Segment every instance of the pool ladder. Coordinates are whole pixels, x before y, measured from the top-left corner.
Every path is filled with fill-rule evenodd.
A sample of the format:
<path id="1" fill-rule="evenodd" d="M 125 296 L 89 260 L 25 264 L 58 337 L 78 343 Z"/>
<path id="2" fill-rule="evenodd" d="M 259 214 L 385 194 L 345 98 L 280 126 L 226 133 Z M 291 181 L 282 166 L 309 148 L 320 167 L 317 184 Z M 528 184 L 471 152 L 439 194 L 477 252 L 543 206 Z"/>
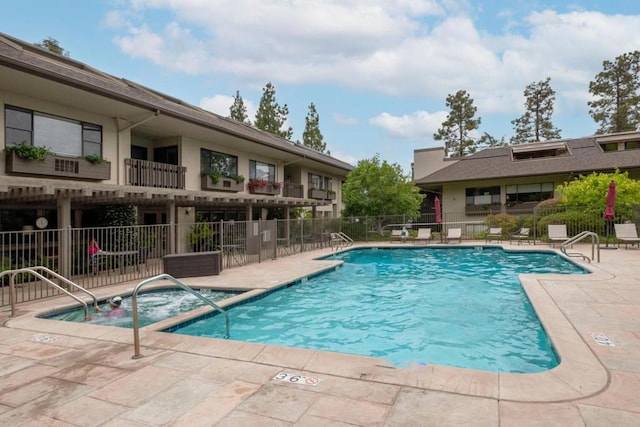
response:
<path id="1" fill-rule="evenodd" d="M 15 306 L 16 302 L 15 289 L 15 276 L 18 274 L 29 274 L 39 279 L 43 282 L 53 287 L 66 294 L 84 306 L 85 318 L 88 318 L 89 314 L 88 306 L 86 302 L 66 289 L 52 281 L 47 275 L 52 276 L 75 290 L 81 291 L 90 296 L 93 300 L 94 307 L 98 306 L 97 298 L 94 294 L 77 284 L 44 266 L 33 266 L 24 268 L 4 271 L 0 273 L 0 281 L 5 276 L 9 275 L 9 296 L 11 308 L 11 317 L 15 317 Z"/>
<path id="2" fill-rule="evenodd" d="M 584 231 L 572 237 L 561 243 L 560 248 L 562 252 L 567 256 L 572 257 L 580 257 L 584 260 L 591 262 L 592 259 L 596 259 L 596 253 L 597 255 L 597 262 L 600 262 L 600 248 L 599 237 L 596 233 L 589 231 Z M 567 247 L 572 245 L 588 237 L 591 237 L 591 259 L 590 258 L 580 253 L 575 252 L 571 253 L 567 252 Z"/>
<path id="3" fill-rule="evenodd" d="M 229 338 L 230 330 L 229 324 L 230 322 L 228 313 L 208 298 L 195 291 L 172 276 L 168 274 L 161 274 L 140 282 L 135 288 L 132 294 L 132 311 L 133 321 L 134 343 L 134 348 L 135 354 L 131 357 L 135 359 L 143 357 L 140 352 L 139 325 L 137 305 L 137 295 L 140 289 L 150 283 L 159 280 L 170 280 L 178 287 L 204 301 L 213 308 L 225 316 L 226 328 L 226 333 L 224 338 Z"/>

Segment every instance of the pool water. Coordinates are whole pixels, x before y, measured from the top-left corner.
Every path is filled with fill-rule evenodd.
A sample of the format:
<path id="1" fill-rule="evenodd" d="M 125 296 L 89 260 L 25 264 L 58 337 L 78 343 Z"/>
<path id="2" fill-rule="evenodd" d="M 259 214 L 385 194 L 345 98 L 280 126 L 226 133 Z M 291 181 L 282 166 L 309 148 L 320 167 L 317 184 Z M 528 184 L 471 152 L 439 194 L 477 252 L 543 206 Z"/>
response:
<path id="1" fill-rule="evenodd" d="M 455 248 L 355 249 L 327 258 L 344 260 L 344 265 L 332 271 L 299 281 L 286 288 L 269 293 L 265 297 L 236 305 L 228 309 L 231 319 L 230 339 L 382 357 L 396 366 L 409 366 L 415 364 L 436 364 L 500 372 L 527 373 L 552 369 L 559 361 L 517 278 L 520 273 L 551 273 L 584 274 L 589 272 L 552 252 L 508 252 L 500 248 Z M 189 335 L 223 337 L 225 330 L 223 316 L 212 315 L 174 327 L 168 331 Z"/>
<path id="2" fill-rule="evenodd" d="M 189 293 L 182 290 L 170 289 L 147 290 L 138 294 L 137 300 L 139 323 L 141 327 L 182 314 L 200 307 L 207 305 L 204 301 Z M 108 317 L 109 305 L 104 301 L 100 305 L 104 311 L 96 314 L 90 307 L 90 312 L 93 318 L 92 323 L 132 328 L 133 326 L 131 306 L 131 296 L 123 297 L 122 306 L 125 310 L 125 315 L 117 317 Z M 86 322 L 83 308 L 78 308 L 44 317 L 50 319 L 77 322 Z M 240 293 L 236 291 L 222 291 L 207 289 L 195 289 L 196 291 L 215 302 L 220 301 Z"/>

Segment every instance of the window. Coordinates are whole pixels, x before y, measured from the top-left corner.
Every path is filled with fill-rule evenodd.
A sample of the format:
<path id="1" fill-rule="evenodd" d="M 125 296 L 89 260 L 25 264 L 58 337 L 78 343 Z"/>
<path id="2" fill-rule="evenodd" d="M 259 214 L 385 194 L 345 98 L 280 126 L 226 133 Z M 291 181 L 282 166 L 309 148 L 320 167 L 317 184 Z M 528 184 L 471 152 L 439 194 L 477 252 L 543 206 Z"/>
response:
<path id="1" fill-rule="evenodd" d="M 261 162 L 259 161 L 250 160 L 249 169 L 250 179 L 259 179 L 264 180 L 270 182 L 276 182 L 276 176 L 275 165 Z"/>
<path id="2" fill-rule="evenodd" d="M 618 151 L 618 143 L 616 142 L 613 143 L 606 143 L 600 144 L 600 145 L 604 152 Z"/>
<path id="3" fill-rule="evenodd" d="M 552 198 L 553 197 L 554 187 L 553 183 L 549 182 L 549 183 L 524 184 L 516 185 L 510 185 L 506 187 L 507 206 L 512 206 L 519 203 L 532 202 L 537 202 Z"/>
<path id="4" fill-rule="evenodd" d="M 238 160 L 237 156 L 234 156 L 209 150 L 201 149 L 201 172 L 205 173 L 210 170 L 216 171 L 222 176 L 232 177 L 238 175 Z"/>
<path id="5" fill-rule="evenodd" d="M 332 180 L 331 178 L 318 175 L 309 173 L 308 176 L 308 182 L 309 188 L 314 189 L 332 190 Z"/>
<path id="6" fill-rule="evenodd" d="M 473 188 L 466 188 L 466 205 L 485 205 L 500 204 L 500 186 L 491 186 L 493 187 Z"/>
<path id="7" fill-rule="evenodd" d="M 551 143 L 537 142 L 536 143 L 526 144 L 511 147 L 513 160 L 525 160 L 541 158 L 564 156 L 569 154 L 566 144 L 563 142 L 555 142 Z"/>
<path id="8" fill-rule="evenodd" d="M 7 106 L 5 110 L 5 147 L 25 143 L 31 145 L 45 147 L 57 154 L 76 157 L 91 155 L 102 156 L 102 126 L 86 123 L 28 110 Z"/>
<path id="9" fill-rule="evenodd" d="M 625 150 L 629 150 L 636 149 L 640 148 L 640 141 L 626 141 L 625 144 Z"/>

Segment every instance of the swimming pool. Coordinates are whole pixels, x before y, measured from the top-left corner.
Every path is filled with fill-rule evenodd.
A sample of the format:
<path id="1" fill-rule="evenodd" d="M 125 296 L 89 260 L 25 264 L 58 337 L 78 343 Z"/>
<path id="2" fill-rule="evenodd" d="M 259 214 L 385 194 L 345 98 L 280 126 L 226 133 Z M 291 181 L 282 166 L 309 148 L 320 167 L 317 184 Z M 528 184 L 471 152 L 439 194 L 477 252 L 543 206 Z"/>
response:
<path id="1" fill-rule="evenodd" d="M 423 248 L 355 249 L 334 255 L 328 258 L 344 260 L 343 266 L 332 271 L 294 282 L 285 288 L 228 308 L 231 319 L 230 339 L 382 357 L 396 366 L 408 366 L 414 364 L 437 364 L 499 372 L 530 373 L 551 369 L 559 363 L 555 352 L 517 278 L 520 273 L 548 273 L 583 274 L 587 271 L 553 252 L 511 252 L 495 247 L 461 247 L 457 248 Z M 208 315 L 166 330 L 170 332 L 190 335 L 222 337 L 225 331 L 223 316 Z"/>
<path id="2" fill-rule="evenodd" d="M 139 292 L 137 300 L 140 327 L 168 319 L 206 305 L 204 301 L 189 293 L 182 290 L 172 289 L 156 289 Z M 107 317 L 108 305 L 105 301 L 100 304 L 105 312 L 92 314 L 91 323 L 132 328 L 131 297 L 126 295 L 123 299 L 122 306 L 125 310 L 125 315 L 118 317 Z M 75 308 L 61 312 L 39 316 L 49 319 L 78 322 L 85 322 L 83 308 Z M 239 291 L 223 291 L 212 289 L 194 289 L 201 294 L 215 302 L 220 301 L 242 293 Z"/>

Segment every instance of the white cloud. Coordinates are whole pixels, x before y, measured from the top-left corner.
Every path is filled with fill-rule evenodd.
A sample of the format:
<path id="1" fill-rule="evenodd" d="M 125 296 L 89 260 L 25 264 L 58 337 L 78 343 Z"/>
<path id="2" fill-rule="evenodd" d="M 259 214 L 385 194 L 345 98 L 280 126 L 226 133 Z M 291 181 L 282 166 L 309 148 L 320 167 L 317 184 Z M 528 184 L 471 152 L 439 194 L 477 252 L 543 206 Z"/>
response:
<path id="1" fill-rule="evenodd" d="M 354 125 L 358 123 L 358 120 L 354 117 L 350 117 L 343 114 L 337 113 L 333 115 L 333 120 L 338 124 L 347 126 Z"/>
<path id="2" fill-rule="evenodd" d="M 262 84 L 268 80 L 286 84 L 325 83 L 393 95 L 441 99 L 461 89 L 469 91 L 482 114 L 497 113 L 518 113 L 522 107 L 522 93 L 526 85 L 549 77 L 558 99 L 566 97 L 559 105 L 568 111 L 585 109 L 584 100 L 588 94 L 588 83 L 602 67 L 602 61 L 636 49 L 640 44 L 640 15 L 610 15 L 582 10 L 565 13 L 549 10 L 532 12 L 523 19 L 500 10 L 502 33 L 479 30 L 470 2 L 417 0 L 294 0 L 290 1 L 228 0 L 131 0 L 129 9 L 112 13 L 107 20 L 115 27 L 126 25 L 127 30 L 114 39 L 122 50 L 133 57 L 146 59 L 168 70 L 191 75 L 225 73 L 254 84 Z M 170 17 L 156 26 L 146 16 L 158 16 L 157 11 L 168 12 Z"/>
<path id="3" fill-rule="evenodd" d="M 423 111 L 417 111 L 410 115 L 397 116 L 393 116 L 387 113 L 383 113 L 371 119 L 370 123 L 385 130 L 390 136 L 411 140 L 432 140 L 433 135 L 445 120 L 448 113 L 442 111 L 434 113 L 430 113 Z"/>

